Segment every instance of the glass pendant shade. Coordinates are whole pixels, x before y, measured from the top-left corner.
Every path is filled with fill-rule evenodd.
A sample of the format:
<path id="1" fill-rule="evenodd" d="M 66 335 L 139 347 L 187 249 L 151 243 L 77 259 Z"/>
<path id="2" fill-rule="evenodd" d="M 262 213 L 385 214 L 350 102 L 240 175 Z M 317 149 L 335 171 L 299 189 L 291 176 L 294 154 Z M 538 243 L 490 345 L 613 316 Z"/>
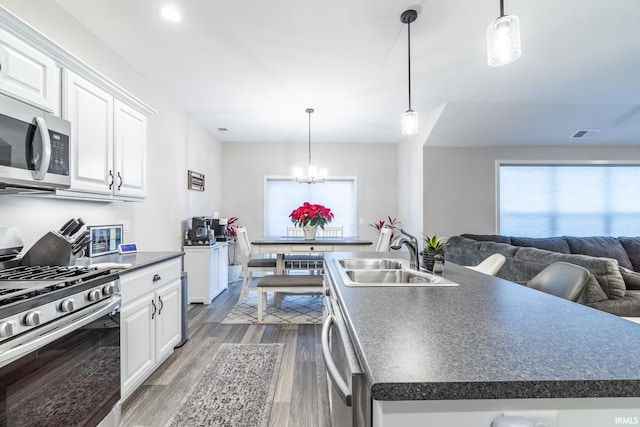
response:
<path id="1" fill-rule="evenodd" d="M 418 117 L 415 111 L 411 110 L 407 110 L 403 115 L 402 120 L 402 135 L 412 135 L 418 133 Z"/>
<path id="2" fill-rule="evenodd" d="M 508 15 L 504 15 L 489 24 L 487 31 L 487 42 L 488 62 L 489 66 L 502 66 L 517 60 L 521 54 L 521 46 L 520 37 L 519 20 L 517 16 Z"/>

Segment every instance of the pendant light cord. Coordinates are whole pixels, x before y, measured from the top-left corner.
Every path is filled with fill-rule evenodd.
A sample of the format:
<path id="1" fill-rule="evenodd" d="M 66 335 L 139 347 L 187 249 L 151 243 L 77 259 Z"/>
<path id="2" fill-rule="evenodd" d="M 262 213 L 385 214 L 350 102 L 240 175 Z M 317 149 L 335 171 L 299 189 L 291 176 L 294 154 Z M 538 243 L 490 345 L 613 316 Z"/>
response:
<path id="1" fill-rule="evenodd" d="M 409 110 L 412 110 L 411 105 L 411 53 L 410 55 L 411 49 L 411 44 L 410 27 L 411 23 L 409 22 L 407 23 L 408 29 L 408 82 L 408 92 Z"/>
<path id="2" fill-rule="evenodd" d="M 503 0 L 500 0 L 500 17 L 504 17 L 505 16 L 504 11 L 504 4 Z"/>
<path id="3" fill-rule="evenodd" d="M 308 136 L 308 165 L 310 168 L 311 164 L 311 114 L 315 111 L 312 109 L 308 109 L 306 110 L 309 116 Z"/>

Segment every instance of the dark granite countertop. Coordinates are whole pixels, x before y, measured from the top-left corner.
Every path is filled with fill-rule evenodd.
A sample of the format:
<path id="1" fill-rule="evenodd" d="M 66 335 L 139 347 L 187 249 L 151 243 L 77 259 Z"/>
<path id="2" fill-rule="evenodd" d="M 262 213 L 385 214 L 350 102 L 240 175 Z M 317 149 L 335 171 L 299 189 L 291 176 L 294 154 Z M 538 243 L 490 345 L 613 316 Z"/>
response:
<path id="1" fill-rule="evenodd" d="M 451 263 L 445 263 L 444 277 L 459 283 L 459 287 L 346 287 L 336 273 L 331 258 L 360 257 L 406 258 L 406 252 L 379 253 L 326 253 L 327 273 L 334 283 L 336 296 L 345 314 L 347 325 L 359 360 L 370 384 L 372 398 L 376 400 L 439 400 L 607 397 L 640 397 L 640 325 L 604 312 L 554 297 L 511 282 L 481 274 Z"/>
<path id="2" fill-rule="evenodd" d="M 118 253 L 99 256 L 90 259 L 90 264 L 103 263 L 122 263 L 131 264 L 131 267 L 121 270 L 115 270 L 122 274 L 126 274 L 136 270 L 142 268 L 175 258 L 182 257 L 185 253 L 180 251 L 172 252 L 157 252 L 146 251 L 130 254 L 118 254 Z"/>

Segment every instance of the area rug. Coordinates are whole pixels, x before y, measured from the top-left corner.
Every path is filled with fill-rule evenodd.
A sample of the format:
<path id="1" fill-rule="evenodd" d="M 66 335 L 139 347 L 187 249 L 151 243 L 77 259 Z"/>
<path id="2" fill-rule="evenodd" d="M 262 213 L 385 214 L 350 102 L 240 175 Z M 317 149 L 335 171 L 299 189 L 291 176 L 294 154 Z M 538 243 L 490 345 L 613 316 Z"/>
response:
<path id="1" fill-rule="evenodd" d="M 280 344 L 222 344 L 219 350 L 205 369 L 200 378 L 181 402 L 176 413 L 166 425 L 173 427 L 196 427 L 200 426 L 221 427 L 268 427 L 284 345 Z"/>
<path id="2" fill-rule="evenodd" d="M 289 294 L 284 297 L 280 308 L 274 307 L 274 297 L 273 293 L 268 293 L 266 311 L 263 316 L 263 324 L 322 324 L 322 296 L 317 294 L 303 295 L 297 295 Z M 225 324 L 258 324 L 257 313 L 257 292 L 253 291 L 249 291 L 242 301 L 238 303 L 225 318 L 222 323 Z"/>

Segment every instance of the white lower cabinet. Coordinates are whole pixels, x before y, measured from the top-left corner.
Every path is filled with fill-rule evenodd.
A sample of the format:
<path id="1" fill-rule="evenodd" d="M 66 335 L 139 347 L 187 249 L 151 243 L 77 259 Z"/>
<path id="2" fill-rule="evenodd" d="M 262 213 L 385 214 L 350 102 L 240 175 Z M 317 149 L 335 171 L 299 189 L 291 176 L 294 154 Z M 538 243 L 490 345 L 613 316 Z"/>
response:
<path id="1" fill-rule="evenodd" d="M 210 304 L 213 299 L 228 287 L 228 246 L 227 242 L 219 242 L 212 246 L 201 246 L 184 247 L 185 256 L 184 259 L 184 269 L 188 274 L 188 302 Z"/>
<path id="2" fill-rule="evenodd" d="M 122 400 L 126 399 L 173 351 L 174 347 L 179 343 L 181 336 L 181 287 L 180 278 L 181 268 L 179 258 L 137 270 L 129 274 L 121 274 L 122 301 L 121 320 L 121 390 Z"/>

